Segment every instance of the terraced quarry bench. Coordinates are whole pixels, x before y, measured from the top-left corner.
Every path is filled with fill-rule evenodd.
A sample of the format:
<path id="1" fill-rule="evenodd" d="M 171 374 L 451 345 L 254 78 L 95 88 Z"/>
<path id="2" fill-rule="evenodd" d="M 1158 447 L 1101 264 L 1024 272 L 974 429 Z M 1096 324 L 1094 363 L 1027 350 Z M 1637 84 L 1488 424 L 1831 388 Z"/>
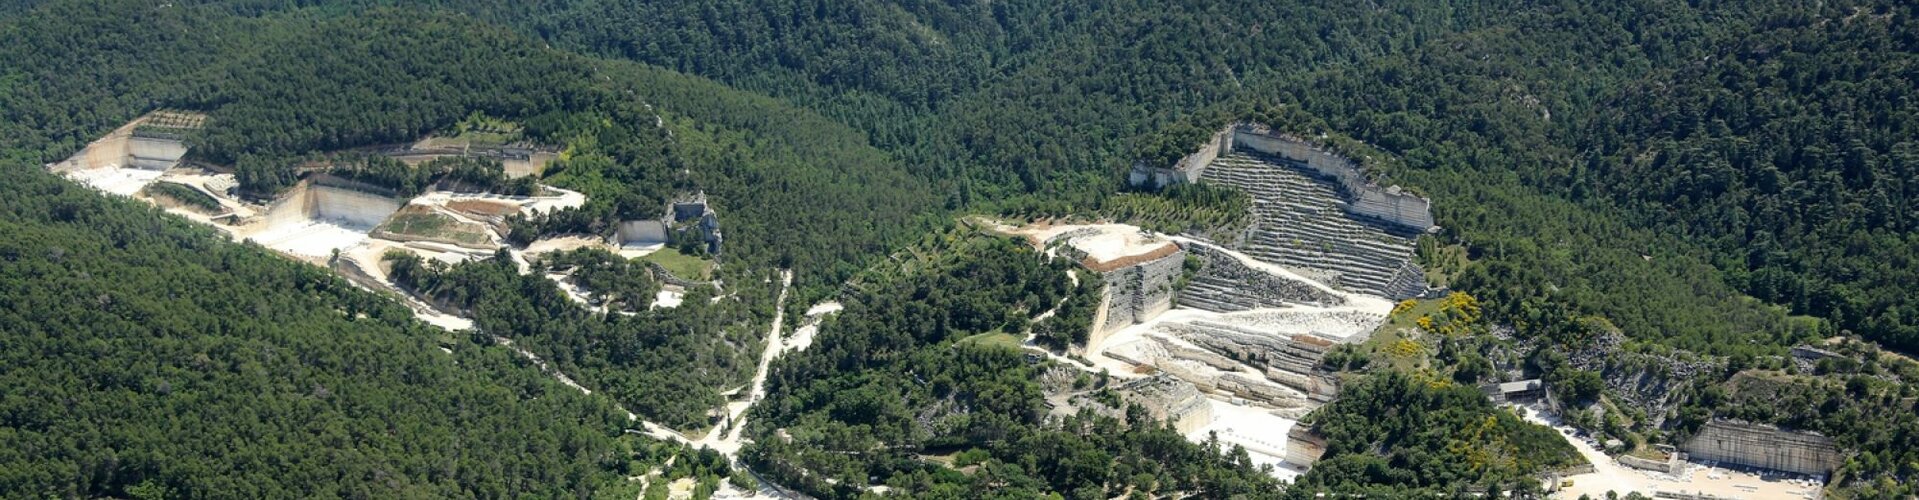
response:
<path id="1" fill-rule="evenodd" d="M 1426 289 L 1423 273 L 1412 260 L 1417 233 L 1407 228 L 1374 222 L 1350 215 L 1336 185 L 1294 161 L 1264 154 L 1235 151 L 1217 158 L 1205 171 L 1201 180 L 1242 190 L 1253 196 L 1256 221 L 1250 228 L 1239 251 L 1281 266 L 1325 273 L 1333 277 L 1336 284 L 1351 291 L 1397 299 L 1417 296 Z M 1222 283 L 1200 283 L 1201 288 L 1220 288 Z"/>

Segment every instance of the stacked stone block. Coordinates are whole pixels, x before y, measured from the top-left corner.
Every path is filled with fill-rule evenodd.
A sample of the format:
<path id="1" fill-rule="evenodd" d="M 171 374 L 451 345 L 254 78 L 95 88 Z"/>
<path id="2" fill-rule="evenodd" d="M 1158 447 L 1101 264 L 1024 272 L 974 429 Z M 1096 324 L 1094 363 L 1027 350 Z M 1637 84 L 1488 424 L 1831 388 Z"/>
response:
<path id="1" fill-rule="evenodd" d="M 1252 195 L 1256 220 L 1241 251 L 1264 261 L 1284 266 L 1322 272 L 1334 276 L 1337 284 L 1347 290 L 1397 299 L 1417 296 L 1427 289 L 1421 270 L 1412 261 L 1416 233 L 1403 226 L 1383 224 L 1350 215 L 1336 185 L 1322 178 L 1296 161 L 1257 153 L 1235 152 L 1218 158 L 1204 173 L 1205 181 L 1236 188 Z"/>

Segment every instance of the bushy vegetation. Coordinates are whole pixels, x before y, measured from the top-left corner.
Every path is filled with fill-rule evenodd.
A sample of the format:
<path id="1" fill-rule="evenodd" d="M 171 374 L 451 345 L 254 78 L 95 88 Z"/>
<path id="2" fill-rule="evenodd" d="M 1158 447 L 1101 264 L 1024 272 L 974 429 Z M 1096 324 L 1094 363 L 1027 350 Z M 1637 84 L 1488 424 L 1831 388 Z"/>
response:
<path id="1" fill-rule="evenodd" d="M 1105 284 L 1099 274 L 1078 269 L 1075 273 L 1077 284 L 1067 291 L 1067 296 L 1059 302 L 1053 316 L 1032 324 L 1031 329 L 1036 343 L 1056 351 L 1063 351 L 1074 345 L 1084 346 L 1093 327 L 1093 321 L 1102 300 Z"/>
<path id="2" fill-rule="evenodd" d="M 1217 445 L 1200 446 L 1146 418 L 1143 409 L 1133 409 L 1125 419 L 1084 414 L 1058 422 L 1046 422 L 1036 375 L 1042 366 L 1029 362 L 1019 350 L 963 340 L 984 333 L 1023 331 L 1033 315 L 1056 304 L 1068 291 L 1067 262 L 1050 263 L 1030 247 L 1003 237 L 961 237 L 921 251 L 933 254 L 931 264 L 869 277 L 857 299 L 822 326 L 811 348 L 779 359 L 768 381 L 768 397 L 754 408 L 748 431 L 755 441 L 745 452 L 746 461 L 779 483 L 825 498 L 859 497 L 869 479 L 914 497 L 960 498 L 988 491 L 1007 499 L 1056 492 L 1076 498 L 1110 498 L 1127 491 L 1194 494 L 1213 497 L 1278 495 L 1276 481 L 1253 467 L 1243 451 L 1225 454 Z M 971 466 L 963 472 L 918 456 L 936 450 L 971 451 Z"/>
<path id="3" fill-rule="evenodd" d="M 751 374 L 761 338 L 760 326 L 770 322 L 771 290 L 755 289 L 737 293 L 754 295 L 715 301 L 712 287 L 694 287 L 679 308 L 644 311 L 634 314 L 594 314 L 567 298 L 554 282 L 539 274 L 521 274 L 510 256 L 502 252 L 492 258 L 450 266 L 398 251 L 385 256 L 393 282 L 475 320 L 476 342 L 491 343 L 491 336 L 501 336 L 539 356 L 582 384 L 609 395 L 640 416 L 680 429 L 698 429 L 710 424 L 706 412 L 725 403 L 718 393 L 744 382 Z"/>
<path id="4" fill-rule="evenodd" d="M 594 248 L 583 248 L 541 256 L 539 264 L 545 271 L 562 273 L 610 310 L 633 312 L 647 309 L 654 300 L 661 287 L 658 281 L 644 264 L 626 259 L 605 250 Z"/>
<path id="5" fill-rule="evenodd" d="M 1807 2 L 1393 4 L 1131 0 L 1115 2 L 657 1 L 524 2 L 449 0 L 394 7 L 267 0 L 242 2 L 9 2 L 0 8 L 0 154 L 38 165 L 64 156 L 116 124 L 160 106 L 210 112 L 195 154 L 235 166 L 245 186 L 286 187 L 317 152 L 415 139 L 479 115 L 520 124 L 525 137 L 569 148 L 549 181 L 590 195 L 588 207 L 513 223 L 516 242 L 558 233 L 608 234 L 619 220 L 649 217 L 676 190 L 705 189 L 728 221 L 727 282 L 764 295 L 768 268 L 794 267 L 804 300 L 819 300 L 956 209 L 1048 215 L 1105 206 L 1167 229 L 1213 225 L 1232 213 L 1230 200 L 1112 196 L 1133 160 L 1172 161 L 1231 119 L 1254 119 L 1325 140 L 1436 200 L 1441 244 L 1466 250 L 1453 286 L 1477 296 L 1482 316 L 1548 352 L 1571 351 L 1619 333 L 1632 353 L 1686 352 L 1751 359 L 1782 354 L 1787 346 L 1847 331 L 1907 352 L 1919 347 L 1919 306 L 1913 303 L 1915 110 L 1910 73 L 1916 40 L 1913 5 L 1878 0 Z M 1850 441 L 1880 464 L 1841 480 L 1911 482 L 1895 458 L 1913 439 L 1898 435 Z M 1546 354 L 1531 366 L 1581 400 L 1602 398 L 1604 377 Z M 945 367 L 915 344 L 869 355 L 888 362 Z M 871 367 L 833 364 L 804 371 L 830 381 Z M 806 413 L 808 426 L 861 416 L 822 410 Z M 869 478 L 850 464 L 835 473 L 844 490 Z M 935 370 L 885 365 L 890 381 Z M 537 288 L 550 286 L 501 275 L 488 285 Z M 1871 424 L 1831 424 L 1833 434 L 1872 430 Z M 585 313 L 552 309 L 528 325 Z M 900 304 L 948 304 L 941 292 Z"/>
<path id="6" fill-rule="evenodd" d="M 204 193 L 185 185 L 171 182 L 160 181 L 152 184 L 145 188 L 146 194 L 163 197 L 185 205 L 205 211 L 219 211 L 222 207 L 218 201 Z"/>
<path id="7" fill-rule="evenodd" d="M 1811 375 L 1757 369 L 1738 372 L 1727 385 L 1694 383 L 1690 401 L 1677 412 L 1678 420 L 1673 430 L 1678 438 L 1689 438 L 1711 418 L 1725 418 L 1776 425 L 1787 429 L 1819 432 L 1831 438 L 1843 450 L 1855 450 L 1833 474 L 1857 498 L 1899 498 L 1916 494 L 1914 478 L 1919 476 L 1919 450 L 1910 445 L 1919 432 L 1919 405 L 1914 404 L 1919 393 L 1912 384 L 1919 372 L 1919 364 L 1899 357 L 1882 357 L 1868 349 L 1850 350 L 1844 354 L 1868 360 L 1863 362 L 1850 358 L 1826 358 L 1828 367 L 1846 365 L 1844 369 Z"/>
<path id="8" fill-rule="evenodd" d="M 1251 224 L 1252 202 L 1250 196 L 1237 190 L 1205 184 L 1177 184 L 1155 192 L 1127 192 L 1107 198 L 1097 212 L 1099 216 L 1136 223 L 1144 228 L 1168 234 L 1188 233 L 1212 238 L 1218 241 L 1232 241 Z"/>
<path id="9" fill-rule="evenodd" d="M 1578 464 L 1584 459 L 1553 429 L 1525 422 L 1507 410 L 1497 408 L 1476 388 L 1440 380 L 1425 380 L 1396 371 L 1389 371 L 1342 386 L 1339 398 L 1304 419 L 1329 443 L 1325 454 L 1291 491 L 1304 499 L 1316 492 L 1335 492 L 1373 496 L 1414 496 L 1461 492 L 1474 486 L 1501 491 L 1539 491 L 1535 474 L 1548 468 Z"/>

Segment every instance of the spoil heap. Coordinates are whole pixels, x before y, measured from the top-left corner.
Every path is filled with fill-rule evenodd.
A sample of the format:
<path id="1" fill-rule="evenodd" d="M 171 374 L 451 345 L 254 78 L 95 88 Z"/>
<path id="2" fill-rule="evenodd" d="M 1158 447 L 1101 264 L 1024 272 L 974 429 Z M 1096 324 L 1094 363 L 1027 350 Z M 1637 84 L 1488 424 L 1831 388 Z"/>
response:
<path id="1" fill-rule="evenodd" d="M 1215 312 L 1231 312 L 1280 307 L 1290 304 L 1307 304 L 1325 307 L 1342 305 L 1346 302 L 1343 298 L 1301 281 L 1287 279 L 1259 270 L 1253 269 L 1238 260 L 1206 246 L 1194 245 L 1186 248 L 1190 253 L 1204 260 L 1204 267 L 1179 293 L 1179 305 Z"/>

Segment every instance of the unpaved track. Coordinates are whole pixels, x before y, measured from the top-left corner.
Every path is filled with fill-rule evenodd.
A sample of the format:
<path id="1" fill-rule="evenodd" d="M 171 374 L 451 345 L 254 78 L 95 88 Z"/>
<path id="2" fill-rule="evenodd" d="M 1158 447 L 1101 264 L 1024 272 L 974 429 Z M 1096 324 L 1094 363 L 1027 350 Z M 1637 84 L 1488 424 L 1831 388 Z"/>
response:
<path id="1" fill-rule="evenodd" d="M 781 290 L 776 301 L 776 314 L 766 339 L 765 347 L 745 401 L 727 404 L 727 422 L 731 422 L 730 426 L 722 424 L 716 427 L 697 444 L 712 448 L 730 457 L 736 457 L 740 446 L 740 438 L 745 422 L 745 413 L 765 395 L 765 381 L 772 361 L 786 349 L 782 337 L 785 299 L 790 288 L 792 273 L 790 269 L 781 271 Z"/>

